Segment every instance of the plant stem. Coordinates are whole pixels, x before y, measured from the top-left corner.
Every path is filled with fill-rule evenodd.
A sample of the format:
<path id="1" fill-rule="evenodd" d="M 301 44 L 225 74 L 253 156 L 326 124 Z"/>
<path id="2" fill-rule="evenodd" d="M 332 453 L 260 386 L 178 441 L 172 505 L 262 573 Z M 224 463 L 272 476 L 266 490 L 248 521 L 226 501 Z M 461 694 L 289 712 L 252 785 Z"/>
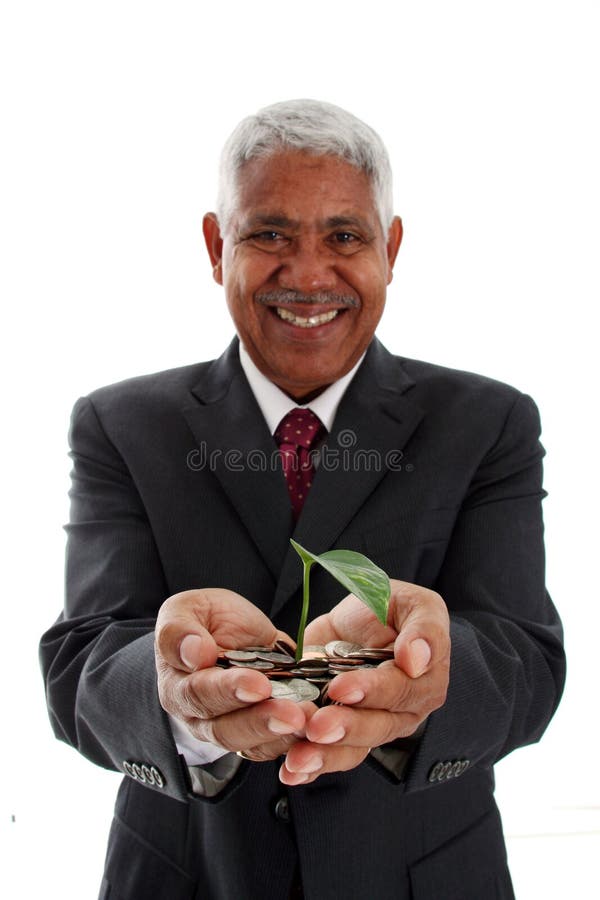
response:
<path id="1" fill-rule="evenodd" d="M 312 562 L 307 560 L 303 559 L 303 599 L 301 615 L 297 638 L 297 646 L 295 658 L 297 663 L 301 659 L 303 654 L 304 634 L 308 616 L 309 606 L 309 579 Z"/>

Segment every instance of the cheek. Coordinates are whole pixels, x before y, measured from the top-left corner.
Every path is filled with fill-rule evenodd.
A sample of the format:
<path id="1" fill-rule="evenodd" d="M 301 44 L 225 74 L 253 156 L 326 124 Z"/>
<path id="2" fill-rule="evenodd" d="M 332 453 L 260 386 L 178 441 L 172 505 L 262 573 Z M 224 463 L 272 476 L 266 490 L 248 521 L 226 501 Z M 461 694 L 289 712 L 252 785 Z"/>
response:
<path id="1" fill-rule="evenodd" d="M 385 300 L 386 287 L 388 283 L 388 265 L 381 260 L 371 260 L 369 264 L 348 271 L 347 279 L 360 295 L 365 305 L 371 307 L 381 305 Z"/>
<path id="2" fill-rule="evenodd" d="M 259 255 L 250 253 L 244 248 L 240 248 L 228 254 L 224 261 L 224 280 L 229 290 L 236 294 L 246 297 L 253 294 L 264 284 L 269 280 L 277 266 L 273 258 L 266 254 Z"/>

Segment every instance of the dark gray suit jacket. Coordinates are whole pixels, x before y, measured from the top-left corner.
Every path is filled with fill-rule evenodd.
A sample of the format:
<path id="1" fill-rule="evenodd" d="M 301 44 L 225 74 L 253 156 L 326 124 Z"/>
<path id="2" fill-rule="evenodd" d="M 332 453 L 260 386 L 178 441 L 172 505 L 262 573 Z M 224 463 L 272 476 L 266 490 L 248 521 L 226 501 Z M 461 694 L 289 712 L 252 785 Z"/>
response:
<path id="1" fill-rule="evenodd" d="M 499 818 L 493 797 L 493 763 L 514 748 L 538 740 L 558 703 L 565 675 L 560 622 L 544 587 L 541 468 L 538 415 L 532 400 L 509 386 L 478 376 L 392 356 L 375 340 L 340 406 L 323 459 L 294 536 L 315 553 L 338 547 L 364 552 L 394 577 L 436 589 L 444 597 L 451 614 L 452 660 L 448 702 L 432 715 L 401 781 L 372 758 L 351 772 L 320 777 L 313 785 L 286 790 L 277 780 L 278 763 L 243 763 L 231 783 L 211 800 L 196 796 L 158 700 L 153 655 L 153 626 L 160 603 L 172 593 L 195 587 L 222 586 L 245 595 L 293 637 L 299 620 L 301 567 L 290 545 L 291 515 L 282 473 L 270 463 L 275 446 L 241 369 L 235 340 L 220 360 L 137 378 L 99 390 L 75 404 L 70 435 L 73 463 L 65 613 L 42 639 L 41 653 L 51 719 L 56 734 L 99 765 L 127 772 L 120 789 L 109 844 L 102 897 L 126 900 L 285 900 L 298 861 L 307 900 L 486 900 L 512 897 Z M 323 572 L 313 572 L 311 617 L 330 609 L 346 592 Z"/>

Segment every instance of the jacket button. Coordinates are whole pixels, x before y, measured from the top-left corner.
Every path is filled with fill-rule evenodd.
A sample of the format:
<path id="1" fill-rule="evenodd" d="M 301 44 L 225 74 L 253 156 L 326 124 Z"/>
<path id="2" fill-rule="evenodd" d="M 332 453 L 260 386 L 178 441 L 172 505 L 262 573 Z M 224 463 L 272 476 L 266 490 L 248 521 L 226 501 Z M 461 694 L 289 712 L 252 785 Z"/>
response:
<path id="1" fill-rule="evenodd" d="M 453 766 L 452 762 L 444 762 L 440 773 L 439 780 L 443 781 L 444 780 L 448 780 L 454 776 L 452 770 Z"/>
<path id="2" fill-rule="evenodd" d="M 141 764 L 141 770 L 145 783 L 150 785 L 154 785 L 155 781 L 154 776 L 150 768 L 145 764 Z"/>
<path id="3" fill-rule="evenodd" d="M 277 800 L 274 808 L 275 816 L 281 821 L 288 823 L 290 820 L 289 805 L 287 796 L 283 796 Z"/>
<path id="4" fill-rule="evenodd" d="M 155 785 L 160 788 L 163 788 L 165 784 L 165 779 L 161 772 L 154 766 L 150 766 L 150 772 L 152 777 Z"/>
<path id="5" fill-rule="evenodd" d="M 143 784 L 153 785 L 159 788 L 164 788 L 166 781 L 160 770 L 153 766 L 149 766 L 145 764 L 125 760 L 122 765 L 125 772 L 134 780 L 138 781 Z"/>
<path id="6" fill-rule="evenodd" d="M 444 762 L 438 762 L 432 769 L 429 774 L 428 778 L 429 782 L 434 783 L 440 780 L 443 776 L 442 774 L 444 766 Z"/>

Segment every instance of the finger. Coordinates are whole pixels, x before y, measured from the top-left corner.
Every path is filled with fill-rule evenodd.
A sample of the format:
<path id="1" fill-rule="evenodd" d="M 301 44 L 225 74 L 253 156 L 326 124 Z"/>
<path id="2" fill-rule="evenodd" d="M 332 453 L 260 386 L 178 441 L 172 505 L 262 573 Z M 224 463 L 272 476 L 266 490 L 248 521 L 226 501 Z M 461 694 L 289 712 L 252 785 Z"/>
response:
<path id="1" fill-rule="evenodd" d="M 416 680 L 411 678 L 396 665 L 395 661 L 389 660 L 372 669 L 355 669 L 336 676 L 330 683 L 328 689 L 328 698 L 336 704 L 341 704 L 355 708 L 366 708 L 396 712 L 404 712 L 414 710 L 425 701 L 431 688 L 431 680 Z"/>
<path id="2" fill-rule="evenodd" d="M 306 726 L 306 737 L 310 743 L 329 746 L 336 745 L 369 748 L 387 743 L 401 737 L 405 737 L 413 733 L 419 725 L 419 719 L 414 712 L 391 712 L 387 710 L 357 709 L 341 706 L 329 706 L 318 711 Z"/>
<path id="3" fill-rule="evenodd" d="M 226 669 L 214 667 L 199 670 L 188 675 L 167 667 L 165 671 L 159 675 L 159 693 L 162 705 L 171 713 L 179 717 L 190 717 L 207 719 L 216 717 L 271 698 L 271 684 L 264 674 L 255 670 L 238 668 Z"/>
<path id="4" fill-rule="evenodd" d="M 388 620 L 399 633 L 394 645 L 396 664 L 412 678 L 416 678 L 440 664 L 444 665 L 449 662 L 450 648 L 448 610 L 441 596 L 434 591 L 404 582 L 392 581 L 392 593 Z"/>
<path id="5" fill-rule="evenodd" d="M 239 594 L 223 589 L 200 589 L 181 592 L 170 597 L 160 607 L 155 629 L 155 640 L 157 659 L 184 672 L 213 665 L 217 658 L 218 646 L 234 648 L 255 644 L 268 646 L 272 645 L 279 633 L 264 613 Z"/>
<path id="6" fill-rule="evenodd" d="M 416 679 L 408 677 L 393 661 L 389 661 L 372 670 L 359 670 L 338 675 L 329 685 L 329 697 L 336 704 L 342 704 L 358 711 L 368 709 L 387 711 L 396 714 L 401 714 L 403 718 L 396 721 L 396 727 L 401 730 L 393 738 L 407 736 L 412 733 L 425 718 L 443 705 L 446 699 L 449 675 L 449 667 L 440 663 L 435 668 Z"/>
<path id="7" fill-rule="evenodd" d="M 307 625 L 304 637 L 304 641 L 306 645 L 324 645 L 331 641 L 340 639 L 335 630 L 329 613 L 318 617 Z"/>
<path id="8" fill-rule="evenodd" d="M 305 716 L 299 705 L 291 701 L 271 699 L 212 719 L 195 719 L 186 723 L 194 736 L 201 740 L 206 740 L 232 751 L 245 750 L 256 747 L 295 733 L 301 733 L 305 727 Z"/>
<path id="9" fill-rule="evenodd" d="M 249 761 L 258 763 L 272 760 L 285 755 L 289 749 L 298 739 L 292 735 L 282 737 L 274 741 L 266 742 L 255 747 L 249 748 L 242 751 L 237 751 L 238 755 Z"/>
<path id="10" fill-rule="evenodd" d="M 305 738 L 305 726 L 289 735 L 285 735 L 276 740 L 267 742 L 243 751 L 244 758 L 249 758 L 253 761 L 263 761 L 269 759 L 274 759 L 286 753 L 290 746 Z M 309 721 L 318 708 L 311 701 L 302 701 L 296 705 L 301 709 L 305 716 L 305 721 Z"/>
<path id="11" fill-rule="evenodd" d="M 309 742 L 297 742 L 289 748 L 285 760 L 280 769 L 279 776 L 282 783 L 291 786 L 309 783 L 316 780 L 320 775 L 330 772 L 347 771 L 362 763 L 368 754 L 369 748 L 345 746 L 316 748 Z"/>
<path id="12" fill-rule="evenodd" d="M 323 644 L 330 640 L 339 639 L 358 643 L 362 646 L 385 646 L 394 642 L 398 632 L 389 626 L 382 625 L 375 617 L 370 609 L 366 606 L 355 596 L 350 593 L 328 613 L 314 620 L 306 629 L 305 639 L 307 643 Z"/>

